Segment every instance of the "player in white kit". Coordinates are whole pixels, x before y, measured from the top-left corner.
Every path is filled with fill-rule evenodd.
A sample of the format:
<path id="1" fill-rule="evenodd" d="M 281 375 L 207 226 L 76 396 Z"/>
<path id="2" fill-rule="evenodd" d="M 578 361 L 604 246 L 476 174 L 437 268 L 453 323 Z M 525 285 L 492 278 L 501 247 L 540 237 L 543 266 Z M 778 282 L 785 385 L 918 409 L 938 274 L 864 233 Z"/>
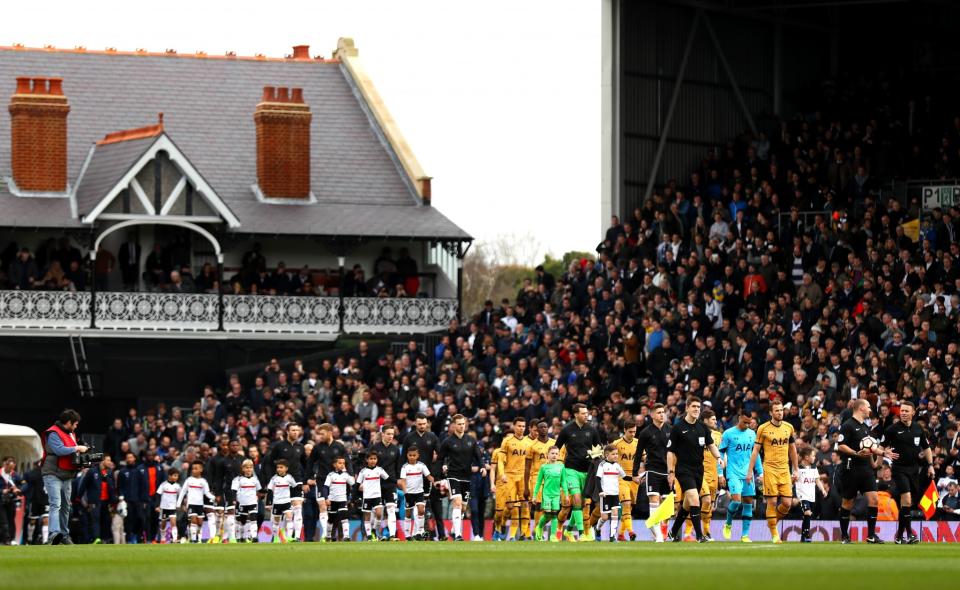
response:
<path id="1" fill-rule="evenodd" d="M 813 448 L 806 448 L 799 454 L 799 466 L 796 484 L 796 496 L 800 504 L 803 516 L 800 542 L 811 543 L 811 519 L 816 498 L 816 485 L 819 479 L 819 472 L 813 465 L 815 453 Z"/>
<path id="2" fill-rule="evenodd" d="M 272 493 L 272 520 L 273 526 L 272 543 L 286 543 L 288 538 L 292 538 L 294 533 L 293 512 L 291 505 L 291 491 L 297 484 L 296 479 L 289 474 L 287 460 L 281 459 L 275 462 L 276 473 L 268 483 L 267 490 Z M 281 522 L 285 523 L 285 536 L 281 529 Z"/>
<path id="3" fill-rule="evenodd" d="M 241 474 L 233 479 L 230 486 L 235 497 L 236 509 L 240 530 L 239 536 L 242 542 L 251 543 L 255 541 L 257 537 L 258 497 L 262 487 L 259 480 L 254 473 L 254 464 L 249 458 L 241 463 Z"/>
<path id="4" fill-rule="evenodd" d="M 328 473 L 322 487 L 318 489 L 318 502 L 325 498 L 329 503 L 328 513 L 332 525 L 326 528 L 326 536 L 329 541 L 334 541 L 336 532 L 339 528 L 342 536 L 340 540 L 344 542 L 350 541 L 348 512 L 348 505 L 351 487 L 356 483 L 355 478 L 346 471 L 346 463 L 344 458 L 340 457 L 335 460 L 333 465 L 334 469 Z"/>
<path id="5" fill-rule="evenodd" d="M 161 543 L 167 543 L 167 536 L 165 530 L 165 523 L 169 523 L 170 529 L 170 543 L 178 543 L 177 510 L 181 489 L 179 482 L 180 474 L 178 470 L 171 468 L 167 474 L 167 480 L 161 483 L 158 487 L 156 493 L 160 500 L 160 503 L 156 510 L 159 514 L 159 529 L 161 532 Z"/>
<path id="6" fill-rule="evenodd" d="M 405 520 L 407 527 L 404 532 L 407 540 L 422 540 L 424 531 L 425 512 L 426 500 L 424 496 L 425 481 L 433 482 L 434 479 L 425 465 L 419 461 L 419 450 L 416 446 L 412 446 L 407 449 L 407 463 L 402 466 L 398 482 L 399 488 L 404 491 L 407 516 Z"/>
<path id="7" fill-rule="evenodd" d="M 386 480 L 389 476 L 378 464 L 379 457 L 376 453 L 372 452 L 367 455 L 366 462 L 366 467 L 361 470 L 356 479 L 362 494 L 363 503 L 361 508 L 364 518 L 364 529 L 365 535 L 369 541 L 377 541 L 377 536 L 372 532 L 378 530 L 383 513 L 383 507 L 381 481 Z"/>

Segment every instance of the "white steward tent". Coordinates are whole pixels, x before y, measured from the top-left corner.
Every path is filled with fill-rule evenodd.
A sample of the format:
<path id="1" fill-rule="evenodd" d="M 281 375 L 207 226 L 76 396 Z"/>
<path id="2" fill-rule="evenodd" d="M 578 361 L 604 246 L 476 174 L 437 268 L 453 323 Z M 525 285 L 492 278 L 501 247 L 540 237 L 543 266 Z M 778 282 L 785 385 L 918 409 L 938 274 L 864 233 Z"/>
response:
<path id="1" fill-rule="evenodd" d="M 17 461 L 19 471 L 28 468 L 42 457 L 43 451 L 41 439 L 37 432 L 31 428 L 24 426 L 0 423 L 0 457 L 11 456 Z"/>

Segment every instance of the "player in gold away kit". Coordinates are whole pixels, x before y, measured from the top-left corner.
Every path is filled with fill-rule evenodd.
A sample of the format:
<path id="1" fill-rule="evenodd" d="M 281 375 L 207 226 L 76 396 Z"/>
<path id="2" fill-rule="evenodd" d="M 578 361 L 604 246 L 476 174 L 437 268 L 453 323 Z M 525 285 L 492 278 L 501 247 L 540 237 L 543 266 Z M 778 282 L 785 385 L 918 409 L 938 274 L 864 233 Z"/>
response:
<path id="1" fill-rule="evenodd" d="M 530 425 L 531 435 L 526 460 L 525 476 L 527 480 L 528 489 L 532 495 L 535 488 L 536 480 L 541 466 L 547 462 L 547 455 L 550 448 L 554 446 L 555 440 L 548 437 L 549 425 L 546 421 L 533 420 Z M 534 523 L 539 522 L 544 513 L 539 507 L 534 515 Z M 538 508 L 541 504 L 539 498 L 530 497 L 531 504 L 536 501 Z M 527 520 L 529 520 L 529 510 L 527 510 Z"/>
<path id="2" fill-rule="evenodd" d="M 719 473 L 717 460 L 708 449 L 705 449 L 703 458 L 704 476 L 700 494 L 701 500 L 701 517 L 704 536 L 711 540 L 710 529 L 712 518 L 712 513 L 715 506 L 718 490 L 724 485 L 723 476 Z M 717 418 L 714 410 L 706 409 L 701 412 L 701 420 L 710 432 L 714 444 L 719 448 L 722 440 L 722 434 L 717 428 Z M 686 536 L 690 536 L 692 529 L 692 523 L 688 522 L 686 526 Z"/>
<path id="3" fill-rule="evenodd" d="M 634 540 L 636 536 L 633 530 L 632 521 L 632 507 L 636 503 L 639 485 L 636 481 L 626 481 L 621 479 L 619 485 L 619 500 L 621 505 L 622 517 L 620 522 L 619 533 L 621 540 Z M 638 443 L 636 436 L 637 426 L 635 420 L 629 419 L 623 423 L 623 436 L 612 443 L 618 453 L 618 462 L 626 474 L 632 474 L 634 461 L 636 456 Z M 611 531 L 611 539 L 615 533 Z"/>
<path id="4" fill-rule="evenodd" d="M 760 426 L 757 431 L 756 443 L 750 461 L 747 477 L 752 477 L 759 452 L 763 450 L 763 493 L 766 498 L 766 519 L 771 535 L 772 542 L 778 544 L 782 542 L 778 531 L 778 524 L 790 511 L 793 496 L 792 485 L 798 474 L 798 456 L 795 440 L 795 432 L 792 425 L 783 421 L 784 412 L 783 403 L 778 400 L 771 402 L 771 419 Z"/>
<path id="5" fill-rule="evenodd" d="M 492 540 L 497 541 L 506 539 L 506 504 L 507 490 L 505 485 L 497 485 L 498 480 L 505 470 L 505 454 L 499 447 L 492 452 L 491 460 L 490 487 L 495 499 L 495 507 L 493 537 Z"/>
<path id="6" fill-rule="evenodd" d="M 497 487 L 504 486 L 506 490 L 506 500 L 510 521 L 509 539 L 516 538 L 518 526 L 522 529 L 520 540 L 530 539 L 530 531 L 529 512 L 526 521 L 521 521 L 521 505 L 529 499 L 528 477 L 526 477 L 526 460 L 531 441 L 526 436 L 526 419 L 518 418 L 513 421 L 513 432 L 503 439 L 500 449 L 504 454 L 505 467 L 503 473 L 498 476 Z"/>

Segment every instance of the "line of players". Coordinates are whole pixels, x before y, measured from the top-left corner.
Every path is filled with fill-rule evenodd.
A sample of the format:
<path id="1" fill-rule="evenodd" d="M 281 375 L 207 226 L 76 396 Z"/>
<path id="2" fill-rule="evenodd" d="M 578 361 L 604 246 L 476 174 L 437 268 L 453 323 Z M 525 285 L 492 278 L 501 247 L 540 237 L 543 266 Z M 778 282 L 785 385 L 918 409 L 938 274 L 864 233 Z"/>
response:
<path id="1" fill-rule="evenodd" d="M 363 514 L 365 538 L 379 541 L 381 527 L 386 519 L 386 539 L 397 540 L 397 489 L 404 491 L 406 508 L 405 539 L 424 539 L 426 506 L 435 493 L 438 505 L 442 487 L 452 506 L 453 540 L 462 540 L 463 515 L 474 470 L 486 477 L 481 451 L 474 438 L 466 434 L 466 418 L 459 415 L 452 418 L 453 433 L 441 442 L 429 429 L 426 416 L 417 416 L 416 429 L 407 435 L 403 449 L 395 442 L 396 428 L 389 425 L 382 430 L 379 442 L 367 449 L 364 467 L 354 475 L 348 469 L 348 450 L 333 437 L 333 427 L 326 423 L 318 428 L 319 439 L 309 456 L 300 440 L 302 429 L 293 423 L 286 428 L 286 438 L 274 444 L 259 466 L 242 456 L 238 441 L 222 440 L 218 453 L 205 464 L 199 460 L 190 465 L 190 473 L 181 486 L 177 469 L 168 471 L 167 480 L 158 487 L 161 542 L 178 542 L 177 515 L 184 507 L 189 520 L 188 537 L 180 542 L 200 542 L 204 519 L 210 532 L 208 542 L 256 542 L 258 535 L 259 500 L 266 500 L 272 523 L 272 542 L 299 541 L 303 525 L 304 494 L 316 489 L 321 541 L 349 540 L 348 504 L 355 499 Z M 437 485 L 430 467 L 419 459 L 423 455 L 442 474 L 444 486 Z M 444 530 L 438 520 L 438 533 Z"/>
<path id="2" fill-rule="evenodd" d="M 811 518 L 819 473 L 814 464 L 815 451 L 809 447 L 798 453 L 793 425 L 784 421 L 782 402 L 772 402 L 770 419 L 753 432 L 749 415 L 741 411 L 735 425 L 720 434 L 713 410 L 701 410 L 702 401 L 693 396 L 686 401 L 684 417 L 671 428 L 665 423 L 665 408 L 659 404 L 652 407 L 651 423 L 638 434 L 635 422 L 624 423 L 621 437 L 603 448 L 602 455 L 587 464 L 585 460 L 599 444 L 599 433 L 587 423 L 585 406 L 576 405 L 573 419 L 555 440 L 549 438 L 547 422 L 534 422 L 527 436 L 526 421 L 520 417 L 493 456 L 491 482 L 496 501 L 494 540 L 528 539 L 530 518 L 535 520 L 533 539 L 557 541 L 561 538 L 586 541 L 599 539 L 602 526 L 609 521 L 609 540 L 634 539 L 631 511 L 643 483 L 652 515 L 657 515 L 652 531 L 657 542 L 682 540 L 684 521 L 700 542 L 709 542 L 712 511 L 719 489 L 725 487 L 731 498 L 722 532 L 725 539 L 731 539 L 734 519 L 741 520 L 741 542 L 751 542 L 749 532 L 757 490 L 766 498 L 765 517 L 773 544 L 780 544 L 779 523 L 793 508 L 795 491 L 803 517 L 800 542 L 811 542 Z M 915 409 L 911 402 L 900 403 L 899 420 L 886 429 L 880 442 L 870 436 L 870 406 L 866 400 L 855 400 L 839 433 L 836 448 L 844 459 L 838 482 L 843 499 L 840 514 L 841 543 L 849 544 L 850 510 L 857 495 L 863 493 L 868 503 L 866 543 L 884 543 L 876 534 L 877 498 L 876 470 L 885 457 L 890 460 L 902 507 L 895 542 L 900 544 L 920 542 L 911 527 L 910 511 L 919 491 L 921 460 L 925 460 L 927 476 L 933 477 L 931 449 L 921 427 L 913 421 Z M 661 510 L 660 501 L 674 490 L 675 508 Z M 582 523 L 582 505 L 587 504 L 588 524 Z M 665 521 L 674 516 L 673 528 L 667 533 Z"/>

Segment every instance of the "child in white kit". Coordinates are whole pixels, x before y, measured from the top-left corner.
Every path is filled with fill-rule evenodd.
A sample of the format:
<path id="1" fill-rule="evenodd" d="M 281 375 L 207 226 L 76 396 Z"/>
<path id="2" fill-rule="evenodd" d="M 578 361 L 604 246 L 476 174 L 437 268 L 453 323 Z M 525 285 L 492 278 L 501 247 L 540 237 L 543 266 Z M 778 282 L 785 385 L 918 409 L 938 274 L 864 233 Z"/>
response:
<path id="1" fill-rule="evenodd" d="M 267 488 L 272 494 L 272 501 L 273 543 L 286 543 L 288 538 L 293 538 L 293 513 L 291 505 L 291 489 L 298 484 L 288 472 L 288 463 L 282 459 L 275 463 L 276 473 L 269 482 Z M 286 536 L 279 535 L 281 522 L 285 522 Z"/>
<path id="2" fill-rule="evenodd" d="M 258 498 L 261 488 L 260 480 L 254 475 L 254 464 L 249 458 L 241 463 L 241 475 L 234 478 L 231 484 L 231 490 L 235 493 L 241 541 L 247 543 L 252 543 L 257 537 Z"/>
<path id="3" fill-rule="evenodd" d="M 161 543 L 167 543 L 166 523 L 169 523 L 170 531 L 170 543 L 178 543 L 177 510 L 181 489 L 179 482 L 180 474 L 178 470 L 171 468 L 167 474 L 167 480 L 160 484 L 157 489 L 157 495 L 160 499 L 160 504 L 156 510 L 159 514 L 159 528 L 161 532 Z"/>
<path id="4" fill-rule="evenodd" d="M 361 491 L 363 500 L 362 511 L 364 518 L 364 530 L 368 541 L 377 541 L 376 537 L 372 531 L 378 530 L 383 512 L 381 481 L 389 477 L 385 470 L 377 465 L 379 457 L 376 453 L 372 452 L 367 455 L 366 462 L 367 466 L 361 470 L 356 479 Z"/>
<path id="5" fill-rule="evenodd" d="M 350 541 L 348 511 L 348 503 L 352 486 L 356 484 L 356 479 L 345 470 L 345 459 L 341 457 L 336 459 L 333 465 L 334 470 L 328 473 L 322 489 L 318 489 L 318 502 L 324 497 L 331 503 L 328 510 L 331 520 L 331 525 L 327 531 L 326 538 L 331 541 L 335 540 L 335 532 L 339 527 L 341 531 L 341 542 Z"/>
<path id="6" fill-rule="evenodd" d="M 177 506 L 179 507 L 186 497 L 188 507 L 187 514 L 190 519 L 189 532 L 190 543 L 199 543 L 201 526 L 206 510 L 205 506 L 212 506 L 215 500 L 207 481 L 203 476 L 204 464 L 199 461 L 194 461 L 191 465 L 191 475 L 185 481 L 178 497 Z"/>

